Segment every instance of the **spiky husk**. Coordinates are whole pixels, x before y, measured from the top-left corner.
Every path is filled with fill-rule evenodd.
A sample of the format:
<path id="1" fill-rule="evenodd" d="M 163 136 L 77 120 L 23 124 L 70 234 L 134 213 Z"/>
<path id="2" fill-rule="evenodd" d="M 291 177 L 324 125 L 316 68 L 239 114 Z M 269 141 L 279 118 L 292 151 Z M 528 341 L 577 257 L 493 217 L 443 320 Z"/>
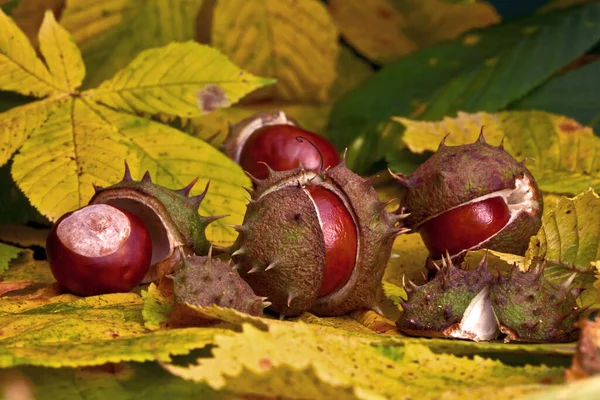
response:
<path id="1" fill-rule="evenodd" d="M 405 288 L 407 295 L 407 300 L 401 304 L 403 309 L 401 316 L 396 325 L 401 332 L 411 335 L 433 337 L 449 337 L 456 331 L 460 329 L 460 325 L 466 310 L 478 294 L 489 286 L 494 277 L 488 272 L 487 259 L 485 257 L 475 270 L 465 270 L 454 265 L 448 256 L 443 263 L 435 277 L 421 286 L 416 285 L 409 281 Z"/>
<path id="2" fill-rule="evenodd" d="M 285 316 L 297 315 L 308 310 L 320 316 L 340 315 L 362 307 L 375 307 L 375 293 L 379 287 L 384 270 L 390 255 L 394 238 L 404 230 L 394 225 L 404 216 L 387 212 L 370 183 L 347 169 L 343 162 L 320 175 L 299 168 L 281 172 L 270 170 L 269 176 L 264 180 L 254 179 L 255 190 L 251 192 L 251 198 L 242 226 L 238 227 L 240 235 L 232 247 L 232 255 L 241 273 L 258 295 L 265 296 L 273 303 L 272 309 Z M 326 253 L 323 235 L 314 204 L 302 187 L 309 184 L 319 184 L 334 192 L 347 206 L 356 223 L 359 236 L 357 263 L 348 282 L 328 295 L 318 299 L 318 292 L 321 286 Z"/>
<path id="3" fill-rule="evenodd" d="M 487 144 L 482 133 L 475 143 L 449 147 L 442 142 L 437 152 L 411 174 L 407 176 L 402 174 L 393 174 L 396 180 L 405 188 L 401 202 L 409 216 L 405 220 L 406 227 L 415 230 L 425 221 L 472 200 L 492 193 L 507 189 L 514 189 L 516 178 L 527 177 L 539 206 L 533 213 L 523 213 L 489 240 L 481 243 L 477 248 L 483 247 L 516 254 L 523 254 L 527 248 L 528 239 L 540 229 L 543 210 L 542 197 L 532 175 L 523 162 L 518 162 L 501 146 L 497 147 Z"/>
<path id="4" fill-rule="evenodd" d="M 147 171 L 139 182 L 132 179 L 128 166 L 125 163 L 125 174 L 121 182 L 105 188 L 95 186 L 95 194 L 88 204 L 106 203 L 119 206 L 137 215 L 143 220 L 150 232 L 153 245 L 153 256 L 151 268 L 142 282 L 148 282 L 156 280 L 168 273 L 172 272 L 179 259 L 179 254 L 174 250 L 181 246 L 198 255 L 206 255 L 210 246 L 205 234 L 206 225 L 221 217 L 203 217 L 198 214 L 198 209 L 207 192 L 209 185 L 207 184 L 204 192 L 196 196 L 188 196 L 196 180 L 180 190 L 171 190 L 152 182 L 150 175 Z M 165 239 L 168 243 L 168 251 L 163 248 Z"/>
<path id="5" fill-rule="evenodd" d="M 218 259 L 214 259 L 210 256 L 195 256 L 183 257 L 173 277 L 173 290 L 176 303 L 198 306 L 206 306 L 215 305 L 232 308 L 251 315 L 259 316 L 263 315 L 263 308 L 270 304 L 265 302 L 265 298 L 257 296 L 250 287 L 232 268 L 231 264 Z"/>
<path id="6" fill-rule="evenodd" d="M 576 299 L 583 289 L 572 288 L 570 280 L 561 285 L 555 285 L 546 279 L 543 274 L 543 267 L 537 267 L 526 272 L 522 272 L 515 266 L 509 276 L 499 276 L 497 282 L 492 286 L 490 294 L 492 302 L 492 307 L 501 331 L 507 335 L 504 341 L 549 342 L 563 342 L 576 340 L 579 332 L 575 324 L 584 309 L 578 307 Z"/>

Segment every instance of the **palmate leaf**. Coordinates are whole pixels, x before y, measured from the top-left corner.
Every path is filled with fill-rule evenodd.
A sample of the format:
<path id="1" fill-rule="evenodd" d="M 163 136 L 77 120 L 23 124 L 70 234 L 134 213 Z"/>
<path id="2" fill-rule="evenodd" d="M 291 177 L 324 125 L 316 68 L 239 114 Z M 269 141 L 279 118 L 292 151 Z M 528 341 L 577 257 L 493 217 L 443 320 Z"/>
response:
<path id="1" fill-rule="evenodd" d="M 404 118 L 394 118 L 406 128 L 400 147 L 405 145 L 413 152 L 435 151 L 443 137 L 450 133 L 446 142 L 449 146 L 475 142 L 483 125 L 486 141 L 497 146 L 504 137 L 504 149 L 518 159 L 529 157 L 535 159 L 527 164 L 541 190 L 547 192 L 575 195 L 591 187 L 600 190 L 600 140 L 590 128 L 582 126 L 571 118 L 538 111 L 511 111 L 492 114 L 484 113 L 469 114 L 460 112 L 456 118 L 445 118 L 440 121 L 431 122 L 417 121 Z"/>
<path id="2" fill-rule="evenodd" d="M 260 91 L 256 96 L 269 99 L 304 101 L 327 101 L 329 89 L 335 80 L 336 62 L 339 50 L 337 29 L 325 6 L 319 0 L 229 0 L 216 3 L 214 11 L 212 38 L 212 44 L 228 56 L 234 63 L 243 67 L 256 74 L 277 78 L 278 84 Z"/>
<path id="3" fill-rule="evenodd" d="M 69 0 L 62 14 L 61 25 L 69 31 L 79 46 L 88 69 L 86 80 L 86 87 L 95 87 L 124 67 L 140 52 L 147 49 L 166 45 L 172 42 L 180 42 L 194 39 L 196 16 L 204 0 L 113 0 L 109 1 L 99 0 Z"/>
<path id="4" fill-rule="evenodd" d="M 540 85 L 554 73 L 597 43 L 600 38 L 600 3 L 593 2 L 583 6 L 551 14 L 535 16 L 496 25 L 480 31 L 469 33 L 458 39 L 425 49 L 386 66 L 337 103 L 332 111 L 329 128 L 331 137 L 338 148 L 350 147 L 353 142 L 356 154 L 349 167 L 360 173 L 390 150 L 389 140 L 394 141 L 398 133 L 389 134 L 389 118 L 393 116 L 407 116 L 427 120 L 437 120 L 460 111 L 472 112 L 481 111 L 495 112 L 502 109 Z"/>
<path id="5" fill-rule="evenodd" d="M 244 325 L 243 333 L 231 336 L 217 336 L 212 358 L 200 358 L 197 365 L 186 367 L 171 365 L 166 369 L 186 379 L 206 383 L 216 389 L 223 389 L 238 393 L 251 393 L 264 396 L 291 396 L 295 398 L 330 399 L 371 399 L 396 398 L 399 394 L 424 398 L 435 398 L 446 392 L 467 387 L 503 387 L 508 381 L 512 385 L 535 384 L 540 380 L 561 381 L 561 368 L 535 367 L 509 367 L 497 361 L 485 360 L 476 356 L 472 359 L 433 354 L 426 346 L 416 344 L 406 345 L 402 358 L 396 362 L 384 356 L 363 340 L 353 340 L 342 334 L 315 333 L 308 325 L 299 323 L 291 325 L 276 324 L 270 327 L 267 333 L 249 325 Z"/>
<path id="6" fill-rule="evenodd" d="M 363 1 L 331 0 L 327 2 L 330 13 L 338 25 L 343 36 L 359 51 L 370 59 L 382 63 L 393 61 L 417 50 L 457 36 L 473 28 L 480 28 L 499 22 L 500 17 L 492 6 L 484 2 L 479 3 L 457 4 L 441 0 L 387 0 Z"/>
<path id="7" fill-rule="evenodd" d="M 141 297 L 132 293 L 123 293 L 81 298 L 71 295 L 63 295 L 50 298 L 45 301 L 0 299 L 0 325 L 3 333 L 0 337 L 0 368 L 21 365 L 33 365 L 57 367 L 70 366 L 102 365 L 108 362 L 161 360 L 169 362 L 171 355 L 187 354 L 192 349 L 201 348 L 212 342 L 215 334 L 229 335 L 231 332 L 217 328 L 190 328 L 151 332 L 144 327 L 141 310 L 143 305 Z"/>
<path id="8" fill-rule="evenodd" d="M 214 49 L 194 43 L 173 43 L 163 48 L 148 50 L 139 55 L 130 65 L 98 89 L 81 92 L 77 91 L 85 72 L 79 51 L 63 28 L 57 24 L 49 11 L 40 30 L 40 44 L 48 69 L 36 57 L 33 49 L 9 18 L 0 13 L 0 30 L 12 32 L 12 42 L 0 42 L 0 69 L 7 72 L 0 77 L 0 90 L 13 90 L 15 80 L 20 80 L 19 87 L 34 87 L 24 92 L 46 97 L 38 101 L 14 108 L 0 115 L 0 163 L 5 163 L 16 150 L 20 149 L 12 164 L 12 176 L 19 187 L 38 210 L 52 221 L 67 212 L 85 205 L 93 193 L 92 183 L 103 186 L 115 183 L 123 176 L 123 162 L 127 161 L 134 176 L 138 178 L 147 169 L 156 183 L 172 188 L 181 188 L 197 177 L 202 178 L 191 194 L 198 194 L 207 182 L 211 180 L 211 189 L 199 212 L 205 215 L 231 215 L 210 225 L 206 234 L 217 244 L 228 245 L 235 239 L 235 233 L 225 224 L 241 222 L 245 208 L 245 193 L 241 187 L 249 185 L 249 181 L 238 166 L 213 147 L 168 126 L 137 116 L 141 113 L 159 114 L 163 118 L 201 115 L 212 108 L 226 106 L 235 102 L 247 93 L 273 81 L 256 77 L 237 68 Z M 24 71 L 20 65 L 32 65 Z"/>

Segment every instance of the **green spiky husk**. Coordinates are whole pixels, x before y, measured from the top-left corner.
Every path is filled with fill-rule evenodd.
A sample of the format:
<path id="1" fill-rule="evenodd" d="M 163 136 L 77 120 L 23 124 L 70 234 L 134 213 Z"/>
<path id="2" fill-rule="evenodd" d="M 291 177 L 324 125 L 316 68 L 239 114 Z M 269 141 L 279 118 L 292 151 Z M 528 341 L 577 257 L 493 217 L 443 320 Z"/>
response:
<path id="1" fill-rule="evenodd" d="M 400 217 L 385 210 L 370 182 L 349 171 L 343 162 L 319 176 L 301 169 L 280 172 L 272 171 L 266 180 L 255 180 L 255 188 L 239 236 L 231 250 L 244 278 L 248 281 L 256 293 L 269 299 L 274 304 L 271 308 L 283 315 L 297 315 L 308 310 L 320 316 L 340 315 L 362 307 L 376 307 L 375 293 L 379 288 L 385 267 L 390 256 L 394 238 L 402 231 L 395 226 Z M 322 283 L 326 252 L 323 235 L 314 203 L 303 189 L 306 184 L 319 184 L 336 194 L 346 205 L 356 224 L 359 238 L 357 263 L 348 282 L 328 295 L 318 299 L 318 292 Z M 273 262 L 277 262 L 273 268 L 266 271 L 264 269 Z M 254 268 L 258 271 L 253 273 L 248 273 Z"/>
<path id="2" fill-rule="evenodd" d="M 153 263 L 143 282 L 153 281 L 172 271 L 179 258 L 178 254 L 174 251 L 176 247 L 183 246 L 198 255 L 206 255 L 210 246 L 205 234 L 206 226 L 214 221 L 216 217 L 204 217 L 198 214 L 199 206 L 206 193 L 206 189 L 201 195 L 191 197 L 187 195 L 194 182 L 184 189 L 178 190 L 171 190 L 167 188 L 153 183 L 147 173 L 141 181 L 136 181 L 131 178 L 127 165 L 126 172 L 122 181 L 106 188 L 95 187 L 96 192 L 88 204 L 97 204 L 102 203 L 117 204 L 139 216 L 147 224 L 157 224 L 158 222 L 149 218 L 151 213 L 158 216 L 163 229 L 168 233 L 171 248 L 168 257 Z M 148 226 L 154 246 L 155 242 L 154 230 Z M 139 207 L 132 207 L 130 202 L 140 205 Z"/>
<path id="3" fill-rule="evenodd" d="M 478 293 L 491 283 L 493 279 L 487 268 L 487 262 L 482 262 L 476 269 L 471 271 L 461 269 L 455 266 L 448 260 L 434 278 L 423 285 L 415 288 L 406 287 L 407 295 L 407 301 L 402 303 L 403 311 L 396 325 L 401 332 L 411 335 L 434 337 L 446 337 L 459 325 L 468 306 Z"/>
<path id="4" fill-rule="evenodd" d="M 231 308 L 252 315 L 259 316 L 263 315 L 263 299 L 255 294 L 250 287 L 236 272 L 232 271 L 231 264 L 225 262 L 218 259 L 214 259 L 209 256 L 193 256 L 184 258 L 173 276 L 173 290 L 176 303 L 197 306 L 205 306 L 216 305 Z"/>
<path id="5" fill-rule="evenodd" d="M 543 270 L 540 268 L 521 273 L 516 266 L 508 277 L 500 277 L 492 287 L 490 292 L 492 307 L 501 331 L 507 335 L 505 341 L 548 342 L 564 342 L 576 340 L 579 332 L 575 324 L 583 310 L 578 307 L 576 300 L 582 290 L 554 285 L 543 276 Z"/>

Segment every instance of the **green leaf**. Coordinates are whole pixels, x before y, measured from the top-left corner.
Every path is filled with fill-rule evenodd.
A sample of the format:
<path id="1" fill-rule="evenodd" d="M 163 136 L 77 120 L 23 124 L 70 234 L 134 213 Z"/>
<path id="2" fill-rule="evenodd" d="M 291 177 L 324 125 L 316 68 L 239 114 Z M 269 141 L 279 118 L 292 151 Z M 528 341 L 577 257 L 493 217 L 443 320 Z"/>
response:
<path id="1" fill-rule="evenodd" d="M 335 79 L 336 65 L 339 49 L 337 29 L 325 6 L 319 0 L 290 1 L 271 0 L 228 0 L 215 4 L 212 34 L 212 44 L 226 54 L 232 61 L 253 73 L 277 79 L 277 84 L 256 94 L 257 97 L 277 100 L 310 102 L 327 100 L 329 90 Z"/>
<path id="2" fill-rule="evenodd" d="M 527 167 L 532 173 L 540 189 L 545 192 L 568 194 L 577 194 L 591 187 L 600 190 L 600 159 L 597 155 L 600 149 L 600 140 L 590 128 L 584 127 L 572 119 L 539 111 L 512 111 L 493 114 L 481 113 L 469 114 L 460 112 L 457 118 L 445 118 L 441 121 L 427 122 L 398 118 L 394 119 L 406 127 L 402 145 L 406 145 L 413 152 L 435 151 L 443 137 L 450 132 L 445 144 L 454 145 L 474 142 L 479 134 L 481 127 L 485 125 L 485 137 L 489 144 L 498 145 L 504 137 L 504 149 L 518 159 L 529 157 L 535 160 L 527 163 Z"/>
<path id="3" fill-rule="evenodd" d="M 146 50 L 141 53 L 126 67 L 120 71 L 111 79 L 103 83 L 97 88 L 87 92 L 85 96 L 118 110 L 133 113 L 159 114 L 165 118 L 182 117 L 188 118 L 205 114 L 220 108 L 228 107 L 250 92 L 260 87 L 274 83 L 272 79 L 260 78 L 241 70 L 215 49 L 193 42 L 172 43 L 162 48 Z"/>
<path id="4" fill-rule="evenodd" d="M 177 399 L 200 399 L 205 400 L 232 399 L 225 393 L 218 393 L 206 385 L 189 382 L 180 379 L 163 370 L 157 363 L 148 362 L 144 363 L 131 363 L 72 369 L 60 368 L 23 367 L 18 370 L 30 384 L 35 400 L 104 400 L 108 399 L 131 400 L 137 399 L 152 400 Z"/>
<path id="5" fill-rule="evenodd" d="M 390 62 L 407 55 L 417 50 L 457 36 L 474 28 L 481 28 L 499 22 L 500 17 L 492 6 L 484 2 L 467 4 L 455 4 L 441 0 L 375 0 L 367 1 L 331 0 L 327 2 L 329 10 L 339 27 L 344 37 L 359 51 L 370 59 L 380 63 Z"/>
<path id="6" fill-rule="evenodd" d="M 203 215 L 230 215 L 210 225 L 206 233 L 215 245 L 226 246 L 232 243 L 237 234 L 226 225 L 241 223 L 245 209 L 245 194 L 241 186 L 250 186 L 250 181 L 236 164 L 215 148 L 168 126 L 140 117 L 137 113 L 162 113 L 163 117 L 199 115 L 198 102 L 202 105 L 203 111 L 235 102 L 249 91 L 268 83 L 269 79 L 257 78 L 237 68 L 215 50 L 195 43 L 174 43 L 159 49 L 147 50 L 120 73 L 96 90 L 76 92 L 85 71 L 79 52 L 66 32 L 54 20 L 49 11 L 40 31 L 40 44 L 50 71 L 35 56 L 35 52 L 24 36 L 4 14 L 0 14 L 0 30 L 10 30 L 18 42 L 4 43 L 0 40 L 0 61 L 3 51 L 7 54 L 9 76 L 20 72 L 27 79 L 19 84 L 37 88 L 33 93 L 38 96 L 51 95 L 44 99 L 11 109 L 0 115 L 0 165 L 4 164 L 16 150 L 20 150 L 13 163 L 12 176 L 18 186 L 38 210 L 51 221 L 70 211 L 86 205 L 93 194 L 93 184 L 105 186 L 118 182 L 123 174 L 123 161 L 128 161 L 133 175 L 139 177 L 147 169 L 156 183 L 174 189 L 184 187 L 196 177 L 212 182 L 210 191 L 199 209 Z M 14 82 L 3 75 L 0 79 L 0 90 L 13 90 Z M 29 72 L 39 63 L 44 79 Z M 17 68 L 21 65 L 33 66 L 23 72 Z M 191 194 L 198 194 L 203 189 L 198 185 Z"/>
<path id="7" fill-rule="evenodd" d="M 156 330 L 160 328 L 161 323 L 167 321 L 169 312 L 172 310 L 174 305 L 173 300 L 168 298 L 162 294 L 154 283 L 151 283 L 147 290 L 141 293 L 144 305 L 143 306 L 142 314 L 145 322 L 145 327 L 151 330 Z"/>
<path id="8" fill-rule="evenodd" d="M 0 5 L 0 9 L 6 14 L 10 16 L 13 11 L 19 4 L 22 0 L 9 0 Z"/>
<path id="9" fill-rule="evenodd" d="M 355 151 L 354 164 L 348 166 L 359 173 L 389 150 L 389 140 L 394 141 L 396 137 L 382 136 L 391 116 L 408 116 L 415 118 L 434 120 L 459 111 L 497 111 L 522 97 L 548 79 L 552 74 L 595 44 L 600 38 L 600 3 L 594 2 L 587 5 L 551 14 L 530 17 L 494 26 L 424 50 L 386 66 L 337 103 L 332 113 L 330 123 L 330 136 L 338 148 L 351 147 Z"/>
<path id="10" fill-rule="evenodd" d="M 217 336 L 212 358 L 200 358 L 197 365 L 186 367 L 167 365 L 168 370 L 186 379 L 207 383 L 215 389 L 224 389 L 238 393 L 251 393 L 264 396 L 283 396 L 287 393 L 292 393 L 299 398 L 324 399 L 355 399 L 396 398 L 400 392 L 404 396 L 417 396 L 424 399 L 434 398 L 447 391 L 470 387 L 495 386 L 534 384 L 542 380 L 561 381 L 562 369 L 544 367 L 509 367 L 497 361 L 486 360 L 476 356 L 472 359 L 432 353 L 426 346 L 414 344 L 405 346 L 402 358 L 395 362 L 384 356 L 363 340 L 354 340 L 342 334 L 315 333 L 308 325 L 299 323 L 291 325 L 272 325 L 267 333 L 245 324 L 242 333 L 227 337 Z"/>
<path id="11" fill-rule="evenodd" d="M 4 272 L 8 269 L 9 263 L 12 259 L 16 258 L 23 250 L 23 249 L 8 245 L 0 243 L 0 275 L 5 273 Z"/>
<path id="12" fill-rule="evenodd" d="M 79 298 L 72 295 L 64 295 L 51 298 L 47 301 L 0 299 L 0 323 L 3 333 L 0 337 L 0 368 L 21 365 L 32 365 L 56 367 L 100 365 L 108 362 L 161 360 L 170 361 L 170 356 L 187 354 L 190 350 L 200 348 L 212 342 L 214 334 L 229 334 L 226 330 L 215 328 L 190 328 L 151 332 L 144 327 L 142 316 L 142 300 L 137 294 L 125 293 Z"/>
<path id="13" fill-rule="evenodd" d="M 55 283 L 56 281 L 52 273 L 47 261 L 35 260 L 31 257 L 27 257 L 23 262 L 16 263 L 9 268 L 2 276 L 3 281 L 8 282 L 24 281 L 27 280 L 34 282 L 39 285 L 49 285 Z"/>
<path id="14" fill-rule="evenodd" d="M 594 127 L 596 131 L 600 132 L 600 90 L 600 82 L 597 78 L 600 74 L 600 60 L 570 71 L 552 79 L 520 100 L 510 105 L 510 109 L 530 109 L 543 110 L 572 117 L 582 124 Z"/>
<path id="15" fill-rule="evenodd" d="M 134 57 L 144 50 L 166 45 L 172 42 L 181 42 L 194 39 L 196 17 L 204 0 L 186 0 L 170 2 L 159 0 L 115 0 L 108 2 L 100 0 L 69 0 L 62 14 L 61 25 L 72 34 L 81 49 L 88 71 L 86 79 L 86 87 L 95 87 L 131 62 Z"/>

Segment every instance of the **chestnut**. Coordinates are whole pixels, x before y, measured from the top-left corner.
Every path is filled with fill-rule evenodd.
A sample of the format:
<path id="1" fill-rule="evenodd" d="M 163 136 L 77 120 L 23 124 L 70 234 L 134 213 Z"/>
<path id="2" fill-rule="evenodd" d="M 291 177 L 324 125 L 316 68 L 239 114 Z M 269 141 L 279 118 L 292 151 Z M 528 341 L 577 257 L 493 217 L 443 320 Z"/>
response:
<path id="1" fill-rule="evenodd" d="M 149 269 L 152 255 L 152 245 L 149 232 L 141 219 L 126 210 L 106 204 L 93 204 L 65 214 L 56 222 L 47 238 L 46 250 L 52 273 L 60 285 L 72 293 L 83 296 L 88 296 L 119 292 L 128 292 L 140 283 Z"/>
<path id="2" fill-rule="evenodd" d="M 265 164 L 276 171 L 285 171 L 295 169 L 300 164 L 307 170 L 318 172 L 323 169 L 337 165 L 340 161 L 340 156 L 336 148 L 325 138 L 317 134 L 303 129 L 281 111 L 272 114 L 261 113 L 244 120 L 232 127 L 230 134 L 225 144 L 227 154 L 247 172 L 258 179 L 266 179 L 269 172 Z"/>

